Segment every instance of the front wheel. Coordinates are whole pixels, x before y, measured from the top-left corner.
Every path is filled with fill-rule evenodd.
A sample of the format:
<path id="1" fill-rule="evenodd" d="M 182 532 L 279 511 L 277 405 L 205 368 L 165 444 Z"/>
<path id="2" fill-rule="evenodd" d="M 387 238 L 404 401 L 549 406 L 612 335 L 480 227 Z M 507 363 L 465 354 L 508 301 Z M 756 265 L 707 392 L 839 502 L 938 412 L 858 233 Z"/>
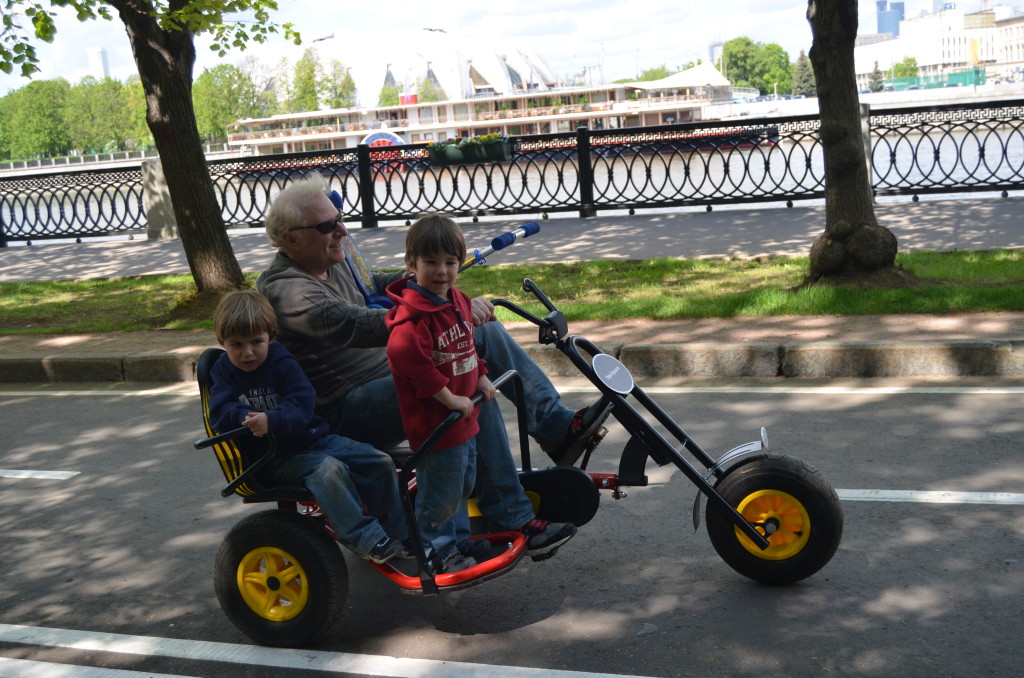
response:
<path id="1" fill-rule="evenodd" d="M 726 501 L 768 538 L 769 548 L 762 550 L 742 532 L 724 512 L 709 504 L 706 515 L 707 531 L 715 550 L 729 566 L 741 574 L 762 583 L 776 585 L 792 583 L 809 577 L 827 564 L 837 550 L 842 535 L 843 517 L 838 497 L 827 481 L 815 470 L 798 459 L 786 456 L 765 456 L 730 470 L 715 487 Z"/>
<path id="2" fill-rule="evenodd" d="M 339 620 L 347 595 L 348 575 L 344 560 L 336 542 L 313 519 L 283 510 L 270 510 L 254 514 L 240 521 L 225 537 L 217 554 L 214 568 L 215 590 L 222 609 L 238 629 L 257 643 L 281 647 L 294 647 L 308 643 L 324 633 Z"/>

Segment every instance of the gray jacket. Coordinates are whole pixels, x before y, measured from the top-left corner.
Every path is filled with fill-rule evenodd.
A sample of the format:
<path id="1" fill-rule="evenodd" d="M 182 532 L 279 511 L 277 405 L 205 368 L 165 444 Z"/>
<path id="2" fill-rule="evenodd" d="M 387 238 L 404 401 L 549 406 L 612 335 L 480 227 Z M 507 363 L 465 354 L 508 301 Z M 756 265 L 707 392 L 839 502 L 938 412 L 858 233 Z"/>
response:
<path id="1" fill-rule="evenodd" d="M 353 388 L 374 379 L 390 374 L 386 354 L 388 332 L 385 326 L 385 310 L 368 308 L 345 262 L 332 266 L 328 281 L 321 280 L 307 273 L 290 259 L 285 252 L 279 251 L 269 266 L 257 279 L 257 289 L 269 299 L 276 312 L 279 326 L 278 339 L 296 358 L 317 392 L 317 411 L 321 412 L 335 403 Z M 401 272 L 385 274 L 375 273 L 374 278 L 380 290 L 401 276 Z"/>

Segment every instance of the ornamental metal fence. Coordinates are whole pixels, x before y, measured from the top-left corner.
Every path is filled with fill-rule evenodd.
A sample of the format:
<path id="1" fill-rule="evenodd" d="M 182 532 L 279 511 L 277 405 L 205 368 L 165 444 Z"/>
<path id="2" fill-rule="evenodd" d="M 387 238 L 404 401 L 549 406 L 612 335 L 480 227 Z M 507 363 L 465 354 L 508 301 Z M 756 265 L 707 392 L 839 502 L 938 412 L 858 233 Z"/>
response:
<path id="1" fill-rule="evenodd" d="M 371 228 L 383 221 L 407 222 L 423 213 L 441 211 L 460 217 L 568 212 L 591 217 L 601 210 L 712 206 L 742 203 L 792 202 L 824 197 L 824 162 L 817 115 L 600 130 L 581 129 L 568 133 L 510 137 L 508 155 L 453 163 L 431 154 L 426 144 L 348 149 L 209 161 L 209 166 L 225 224 L 231 227 L 261 227 L 269 204 L 288 182 L 317 171 L 343 196 L 345 218 Z M 954 106 L 893 108 L 865 114 L 875 194 L 923 195 L 1024 189 L 1024 101 L 1014 100 Z M 89 171 L 0 179 L 0 242 L 89 237 L 145 231 L 146 222 L 141 171 Z"/>

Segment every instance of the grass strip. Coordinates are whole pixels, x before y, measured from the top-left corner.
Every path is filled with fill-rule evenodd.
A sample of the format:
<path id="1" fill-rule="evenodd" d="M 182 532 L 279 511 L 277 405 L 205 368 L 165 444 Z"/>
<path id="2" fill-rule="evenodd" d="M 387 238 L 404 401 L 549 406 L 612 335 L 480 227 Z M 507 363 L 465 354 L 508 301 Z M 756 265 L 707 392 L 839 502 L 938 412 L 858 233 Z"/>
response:
<path id="1" fill-rule="evenodd" d="M 991 251 L 900 253 L 896 264 L 915 275 L 919 284 L 905 287 L 800 286 L 808 269 L 807 257 L 768 257 L 749 260 L 705 259 L 658 259 L 639 261 L 598 261 L 543 265 L 489 265 L 464 272 L 458 285 L 471 296 L 503 297 L 542 314 L 543 310 L 521 287 L 522 278 L 531 277 L 570 320 L 661 319 L 714 317 L 796 315 L 932 314 L 1024 310 L 1024 250 L 995 250 Z M 0 284 L 0 334 L 27 333 L 75 333 L 162 329 L 210 328 L 210 306 L 193 304 L 197 294 L 190 275 Z M 503 310 L 499 310 L 500 319 L 513 319 Z M 247 281 L 253 285 L 257 274 L 247 274 Z"/>

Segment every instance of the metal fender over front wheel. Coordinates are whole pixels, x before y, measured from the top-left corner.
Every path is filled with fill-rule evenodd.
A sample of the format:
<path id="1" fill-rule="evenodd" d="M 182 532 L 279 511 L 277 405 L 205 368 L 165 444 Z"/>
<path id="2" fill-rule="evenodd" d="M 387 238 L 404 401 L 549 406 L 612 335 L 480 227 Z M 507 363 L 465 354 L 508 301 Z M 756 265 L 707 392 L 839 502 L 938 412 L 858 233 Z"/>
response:
<path id="1" fill-rule="evenodd" d="M 728 516 L 709 504 L 706 515 L 707 530 L 714 548 L 727 564 L 741 574 L 762 583 L 775 585 L 792 583 L 810 576 L 827 564 L 837 550 L 842 535 L 843 517 L 838 497 L 827 481 L 816 471 L 795 457 L 768 455 L 732 469 L 715 487 L 726 501 L 768 538 L 770 546 L 763 551 L 738 529 Z"/>
<path id="2" fill-rule="evenodd" d="M 242 520 L 226 535 L 216 556 L 214 575 L 216 594 L 223 610 L 240 631 L 257 643 L 282 647 L 295 647 L 308 643 L 324 633 L 339 620 L 348 592 L 348 572 L 337 544 L 314 519 L 283 510 L 269 510 L 252 515 Z"/>

